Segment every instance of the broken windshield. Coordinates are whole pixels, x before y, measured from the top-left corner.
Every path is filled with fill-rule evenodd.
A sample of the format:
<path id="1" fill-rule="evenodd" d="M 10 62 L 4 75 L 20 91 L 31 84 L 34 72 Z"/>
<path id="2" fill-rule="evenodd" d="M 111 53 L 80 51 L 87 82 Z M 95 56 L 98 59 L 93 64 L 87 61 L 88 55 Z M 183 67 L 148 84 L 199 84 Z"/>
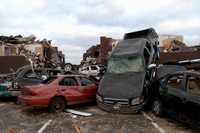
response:
<path id="1" fill-rule="evenodd" d="M 144 66 L 142 61 L 142 57 L 120 57 L 116 58 L 111 58 L 108 63 L 108 72 L 111 73 L 119 73 L 134 72 L 140 72 L 144 70 Z"/>

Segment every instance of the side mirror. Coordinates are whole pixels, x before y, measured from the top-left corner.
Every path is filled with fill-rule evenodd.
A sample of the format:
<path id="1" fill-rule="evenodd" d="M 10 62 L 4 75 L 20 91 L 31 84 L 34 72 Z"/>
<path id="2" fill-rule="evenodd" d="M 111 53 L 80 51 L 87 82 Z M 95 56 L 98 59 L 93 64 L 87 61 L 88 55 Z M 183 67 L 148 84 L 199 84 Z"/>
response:
<path id="1" fill-rule="evenodd" d="M 147 69 L 151 69 L 156 68 L 156 64 L 150 64 L 147 68 Z"/>

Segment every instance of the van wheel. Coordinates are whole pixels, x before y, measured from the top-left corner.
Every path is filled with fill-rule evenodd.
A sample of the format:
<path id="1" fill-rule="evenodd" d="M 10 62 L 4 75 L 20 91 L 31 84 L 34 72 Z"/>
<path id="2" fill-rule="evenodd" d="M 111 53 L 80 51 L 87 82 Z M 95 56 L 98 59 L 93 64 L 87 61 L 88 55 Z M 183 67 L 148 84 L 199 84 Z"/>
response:
<path id="1" fill-rule="evenodd" d="M 158 116 L 162 116 L 163 112 L 163 106 L 162 102 L 158 99 L 157 99 L 153 102 L 152 109 L 153 113 Z"/>
<path id="2" fill-rule="evenodd" d="M 66 102 L 64 98 L 60 97 L 57 97 L 53 98 L 49 104 L 49 108 L 50 112 L 55 113 L 61 112 L 65 109 L 66 105 Z"/>

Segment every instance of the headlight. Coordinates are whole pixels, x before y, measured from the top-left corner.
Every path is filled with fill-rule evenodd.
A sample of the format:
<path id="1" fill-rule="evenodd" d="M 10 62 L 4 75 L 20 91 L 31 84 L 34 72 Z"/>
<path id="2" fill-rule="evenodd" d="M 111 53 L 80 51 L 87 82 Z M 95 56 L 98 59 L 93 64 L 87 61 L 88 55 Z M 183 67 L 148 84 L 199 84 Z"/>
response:
<path id="1" fill-rule="evenodd" d="M 136 105 L 142 103 L 144 101 L 144 97 L 142 96 L 140 97 L 138 97 L 131 100 L 131 105 Z"/>
<path id="2" fill-rule="evenodd" d="M 97 95 L 96 94 L 96 99 L 101 102 L 103 102 L 103 100 L 101 96 Z"/>

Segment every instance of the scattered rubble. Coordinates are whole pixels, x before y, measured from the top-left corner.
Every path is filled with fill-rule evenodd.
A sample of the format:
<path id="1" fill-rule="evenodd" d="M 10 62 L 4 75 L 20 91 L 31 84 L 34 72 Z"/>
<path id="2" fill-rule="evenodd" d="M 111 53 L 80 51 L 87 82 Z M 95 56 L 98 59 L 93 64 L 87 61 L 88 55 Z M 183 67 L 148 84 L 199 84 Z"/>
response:
<path id="1" fill-rule="evenodd" d="M 167 52 L 161 47 L 160 49 L 161 53 L 160 51 L 160 56 L 159 63 L 161 64 L 165 64 L 165 65 L 167 64 L 182 65 L 186 67 L 187 69 L 191 69 L 200 70 L 200 62 L 198 61 L 200 58 L 200 46 L 188 46 L 182 45 L 180 46 L 176 49 L 173 50 L 169 52 Z"/>
<path id="2" fill-rule="evenodd" d="M 88 117 L 94 115 L 92 113 L 88 113 L 84 112 L 71 109 L 66 109 L 65 111 L 76 115 Z"/>
<path id="3" fill-rule="evenodd" d="M 110 55 L 112 51 L 117 45 L 120 40 L 118 39 L 114 39 L 107 37 L 101 36 L 100 39 L 100 44 L 99 44 L 95 46 L 90 47 L 86 52 L 86 53 L 83 54 L 83 60 L 81 61 L 81 65 L 85 65 L 85 66 L 89 65 L 93 65 L 98 64 L 105 65 L 107 62 L 107 60 Z"/>
<path id="4" fill-rule="evenodd" d="M 8 58 L 12 58 L 9 60 L 13 60 L 17 57 L 15 56 L 22 56 L 26 57 L 26 60 L 31 62 L 33 63 L 35 68 L 51 68 L 64 67 L 65 63 L 65 59 L 64 54 L 60 51 L 58 51 L 58 48 L 54 46 L 52 46 L 51 41 L 52 40 L 48 40 L 44 39 L 40 41 L 41 40 L 36 40 L 36 37 L 33 35 L 26 37 L 24 37 L 20 35 L 16 36 L 0 36 L 0 56 L 5 56 Z M 6 66 L 6 64 L 3 66 L 11 69 L 11 67 L 13 66 Z M 14 68 L 12 68 L 16 70 L 15 66 Z"/>
<path id="5" fill-rule="evenodd" d="M 156 33 L 152 28 L 141 32 L 136 32 L 126 33 L 123 40 L 115 39 L 108 37 L 100 36 L 100 44 L 90 47 L 84 54 L 80 65 L 75 66 L 70 63 L 65 63 L 64 54 L 53 45 L 51 40 L 44 39 L 39 40 L 33 35 L 26 37 L 20 35 L 14 36 L 0 36 L 0 65 L 0 81 L 0 95 L 6 97 L 15 96 L 15 91 L 20 91 L 18 99 L 19 103 L 34 106 L 44 106 L 44 101 L 46 107 L 50 107 L 52 112 L 59 112 L 64 111 L 71 114 L 63 113 L 66 115 L 70 115 L 72 119 L 66 117 L 58 122 L 53 119 L 46 118 L 47 122 L 43 124 L 38 132 L 42 132 L 46 130 L 50 131 L 50 128 L 53 124 L 62 123 L 65 118 L 65 122 L 69 119 L 72 123 L 72 127 L 78 133 L 85 131 L 89 131 L 91 127 L 95 132 L 97 128 L 102 131 L 101 125 L 106 123 L 109 132 L 113 130 L 112 124 L 116 125 L 126 131 L 135 127 L 139 130 L 141 128 L 134 125 L 140 123 L 142 118 L 142 114 L 130 115 L 121 122 L 121 118 L 127 117 L 121 115 L 102 113 L 92 113 L 72 109 L 65 109 L 65 103 L 74 104 L 88 102 L 88 95 L 93 95 L 89 100 L 94 101 L 96 96 L 97 102 L 100 107 L 111 112 L 130 113 L 143 109 L 144 105 L 150 101 L 150 105 L 154 113 L 158 115 L 162 113 L 164 105 L 168 109 L 172 106 L 180 107 L 178 111 L 189 111 L 192 107 L 187 110 L 186 106 L 180 106 L 175 102 L 180 102 L 185 105 L 186 101 L 189 106 L 195 103 L 194 111 L 200 119 L 196 105 L 199 104 L 198 98 L 199 92 L 199 85 L 200 73 L 196 71 L 186 71 L 185 67 L 188 69 L 200 70 L 200 46 L 187 46 L 183 41 L 183 36 L 176 36 L 164 35 L 160 36 L 160 46 L 158 51 L 158 37 Z M 39 85 L 29 86 L 40 83 L 45 79 L 53 75 L 57 75 L 59 72 L 66 75 L 60 75 L 63 79 L 57 77 L 55 84 L 48 85 Z M 9 113 L 11 119 L 6 126 L 12 125 L 15 118 L 14 126 L 18 124 L 17 117 L 13 113 L 15 110 L 5 108 L 3 103 L 0 109 Z M 77 82 L 80 86 L 76 88 L 82 96 L 81 102 L 79 97 L 77 98 L 74 89 L 67 89 L 64 87 L 77 86 Z M 179 97 L 179 100 L 175 99 L 171 101 L 162 101 L 167 95 Z M 17 68 L 29 65 L 30 72 L 24 73 Z M 165 133 L 151 118 L 150 120 L 152 125 L 158 129 L 158 131 Z M 85 129 L 83 125 L 78 121 L 90 122 L 89 128 Z M 184 80 L 184 87 L 176 86 L 176 89 L 173 93 L 173 87 Z M 84 78 L 78 74 L 74 74 L 73 70 L 79 70 L 80 73 L 87 74 Z M 147 126 L 144 119 L 142 129 L 137 132 L 142 132 Z M 88 75 L 100 77 L 96 82 Z M 3 120 L 3 124 L 7 122 L 7 116 L 2 115 Z M 16 132 L 17 128 L 9 128 L 8 132 Z M 96 126 L 92 127 L 91 121 L 97 121 Z M 36 122 L 32 120 L 30 131 L 33 131 L 32 127 Z M 42 97 L 41 94 L 49 99 L 38 99 L 38 96 Z M 172 88 L 166 87 L 167 84 L 172 84 Z M 65 95 L 64 91 L 67 92 L 72 95 Z M 134 126 L 126 127 L 127 123 Z M 69 97 L 66 102 L 63 97 Z M 22 86 L 22 93 L 18 88 Z M 58 87 L 63 89 L 54 91 Z M 37 117 L 38 121 L 44 117 Z M 107 66 L 107 73 L 104 74 L 106 67 Z M 51 92 L 53 97 L 48 97 Z M 178 76 L 171 80 L 174 75 Z M 119 120 L 116 124 L 114 119 Z M 22 74 L 20 78 L 18 72 Z M 100 79 L 104 75 L 103 81 Z M 87 90 L 82 88 L 87 86 Z M 150 92 L 154 86 L 154 91 Z M 21 118 L 19 121 L 25 122 Z M 30 115 L 26 118 L 31 119 Z M 135 58 L 136 55 L 141 58 Z M 154 82 L 158 84 L 153 86 Z M 66 131 L 66 122 L 64 128 Z M 144 117 L 148 116 L 143 113 Z M 100 70 L 104 70 L 103 74 Z M 143 65 L 139 66 L 140 62 Z M 91 81 L 94 87 L 91 86 Z M 156 132 L 151 129 L 151 132 Z M 165 84 L 161 82 L 167 82 Z M 49 83 L 46 79 L 45 81 Z M 48 88 L 53 88 L 53 90 Z M 58 95 L 62 97 L 57 97 Z"/>

